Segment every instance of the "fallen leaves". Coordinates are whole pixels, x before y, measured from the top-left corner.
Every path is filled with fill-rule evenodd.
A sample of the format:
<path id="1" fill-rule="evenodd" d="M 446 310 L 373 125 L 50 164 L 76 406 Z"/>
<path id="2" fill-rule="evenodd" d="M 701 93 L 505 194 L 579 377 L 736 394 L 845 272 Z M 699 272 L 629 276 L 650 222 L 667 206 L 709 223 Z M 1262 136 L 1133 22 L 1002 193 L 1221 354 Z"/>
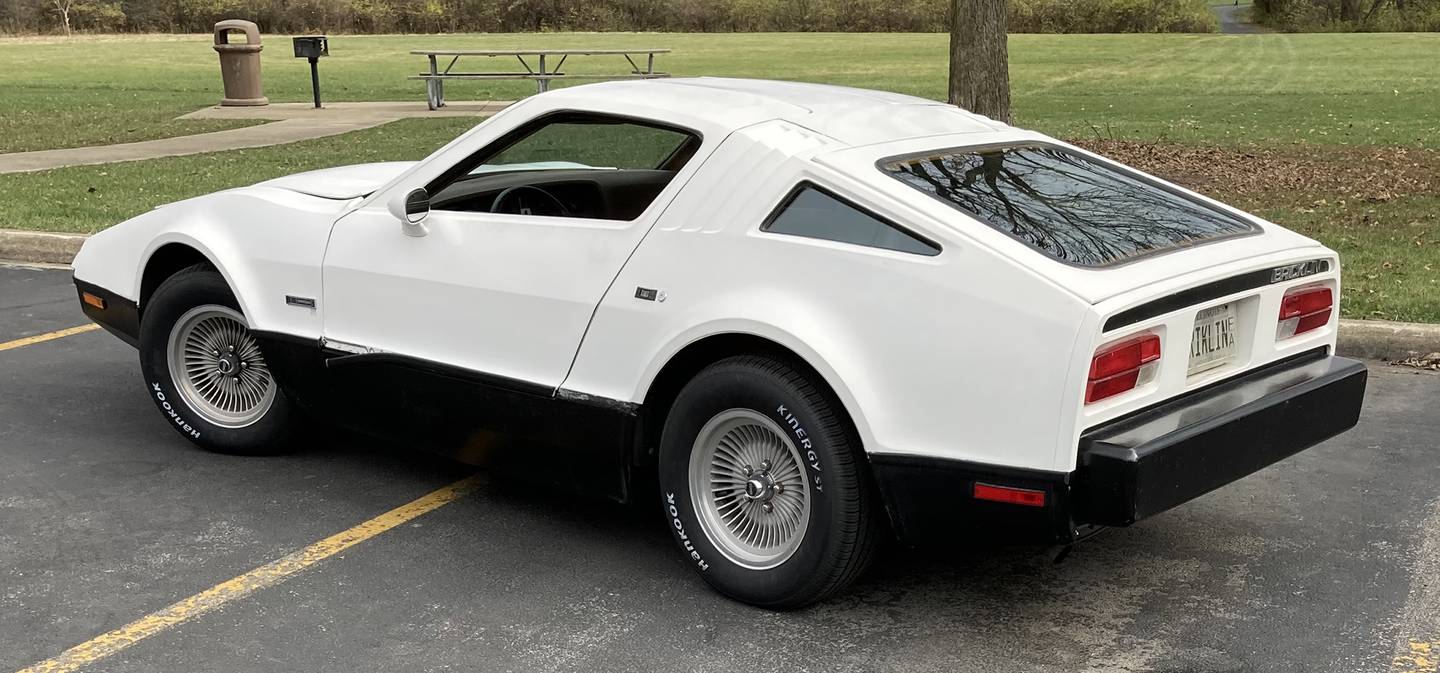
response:
<path id="1" fill-rule="evenodd" d="M 1075 141 L 1087 149 L 1198 191 L 1226 194 L 1250 194 L 1284 192 L 1331 195 L 1313 203 L 1311 207 L 1359 201 L 1378 203 L 1404 196 L 1440 193 L 1440 151 L 1397 147 L 1330 147 L 1230 148 L 1104 139 Z"/>
<path id="2" fill-rule="evenodd" d="M 1413 356 L 1393 363 L 1393 364 L 1410 367 L 1440 371 L 1440 351 L 1423 356 Z"/>

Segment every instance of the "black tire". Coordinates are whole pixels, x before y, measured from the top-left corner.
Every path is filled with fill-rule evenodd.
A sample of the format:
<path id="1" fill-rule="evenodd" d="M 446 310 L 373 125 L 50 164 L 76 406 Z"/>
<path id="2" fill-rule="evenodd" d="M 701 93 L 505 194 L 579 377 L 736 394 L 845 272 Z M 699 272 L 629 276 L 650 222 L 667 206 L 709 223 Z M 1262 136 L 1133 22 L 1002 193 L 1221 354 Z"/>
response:
<path id="1" fill-rule="evenodd" d="M 735 599 L 769 609 L 795 609 L 825 599 L 846 587 L 866 570 L 884 533 L 883 513 L 857 438 L 833 393 L 786 362 L 762 356 L 738 356 L 717 362 L 701 371 L 680 391 L 667 417 L 659 451 L 660 494 L 671 532 L 686 560 L 713 588 Z M 801 478 L 808 501 L 808 520 L 793 551 L 772 567 L 748 566 L 735 560 L 733 543 L 718 543 L 704 523 L 691 489 L 692 453 L 704 451 L 697 443 L 702 432 L 711 433 L 712 422 L 739 414 L 751 414 L 755 421 L 739 420 L 735 423 L 762 423 L 759 414 L 774 421 L 792 443 L 802 457 Z M 737 485 L 733 498 L 749 498 Z M 725 526 L 710 519 L 712 529 Z"/>
<path id="2" fill-rule="evenodd" d="M 272 455 L 290 450 L 299 420 L 297 411 L 272 379 L 274 395 L 262 415 L 240 427 L 226 427 L 210 420 L 195 407 L 179 389 L 170 369 L 170 336 L 178 321 L 193 309 L 208 306 L 224 307 L 238 314 L 242 310 L 223 277 L 210 266 L 196 265 L 177 272 L 158 287 L 145 307 L 141 319 L 139 346 L 140 362 L 148 394 L 172 429 L 204 449 L 221 453 L 244 455 Z"/>

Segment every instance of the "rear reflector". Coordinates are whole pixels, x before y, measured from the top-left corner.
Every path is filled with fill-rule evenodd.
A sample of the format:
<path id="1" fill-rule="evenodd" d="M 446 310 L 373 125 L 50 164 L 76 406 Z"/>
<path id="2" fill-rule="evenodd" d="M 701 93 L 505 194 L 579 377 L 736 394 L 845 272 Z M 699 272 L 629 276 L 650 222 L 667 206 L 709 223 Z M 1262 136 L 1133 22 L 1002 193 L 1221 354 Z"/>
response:
<path id="1" fill-rule="evenodd" d="M 106 307 L 106 303 L 104 299 L 88 292 L 82 292 L 82 301 L 86 304 L 90 305 L 98 309 L 104 310 Z"/>
<path id="2" fill-rule="evenodd" d="M 1088 377 L 1086 391 L 1086 404 L 1092 403 L 1131 390 L 1152 379 L 1161 356 L 1160 340 L 1158 335 L 1146 333 L 1122 341 L 1101 347 L 1093 357 Z"/>
<path id="3" fill-rule="evenodd" d="M 1026 506 L 1041 507 L 1045 506 L 1046 496 L 1045 491 L 991 485 L 977 482 L 974 486 L 973 495 L 975 499 Z"/>
<path id="4" fill-rule="evenodd" d="M 1282 301 L 1278 319 L 1276 340 L 1282 340 L 1320 328 L 1329 323 L 1333 306 L 1333 292 L 1328 286 L 1298 288 L 1287 291 Z"/>

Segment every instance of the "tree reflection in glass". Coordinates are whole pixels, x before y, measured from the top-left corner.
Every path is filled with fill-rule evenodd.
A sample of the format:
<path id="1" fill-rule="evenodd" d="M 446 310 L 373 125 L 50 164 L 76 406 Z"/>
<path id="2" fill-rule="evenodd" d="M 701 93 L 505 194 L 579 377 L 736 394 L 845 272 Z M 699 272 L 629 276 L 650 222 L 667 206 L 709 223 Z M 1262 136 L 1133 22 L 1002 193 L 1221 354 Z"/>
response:
<path id="1" fill-rule="evenodd" d="M 975 150 L 958 149 L 885 162 L 881 168 L 902 181 L 1059 260 L 1082 266 L 1104 266 L 1182 247 L 1258 232 L 1251 223 L 1073 152 L 1054 146 L 1023 145 Z"/>

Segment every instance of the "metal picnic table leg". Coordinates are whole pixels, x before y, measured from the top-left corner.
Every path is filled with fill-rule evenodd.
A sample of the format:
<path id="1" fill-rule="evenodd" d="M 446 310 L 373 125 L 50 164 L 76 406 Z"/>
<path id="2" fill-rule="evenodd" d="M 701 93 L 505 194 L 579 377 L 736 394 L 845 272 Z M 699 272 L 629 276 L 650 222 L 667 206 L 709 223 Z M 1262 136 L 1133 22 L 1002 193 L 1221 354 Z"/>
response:
<path id="1" fill-rule="evenodd" d="M 441 100 L 439 90 L 441 83 L 437 77 L 438 73 L 437 64 L 435 55 L 428 55 L 430 78 L 426 80 L 426 85 L 427 105 L 429 110 L 436 110 L 441 104 Z"/>

